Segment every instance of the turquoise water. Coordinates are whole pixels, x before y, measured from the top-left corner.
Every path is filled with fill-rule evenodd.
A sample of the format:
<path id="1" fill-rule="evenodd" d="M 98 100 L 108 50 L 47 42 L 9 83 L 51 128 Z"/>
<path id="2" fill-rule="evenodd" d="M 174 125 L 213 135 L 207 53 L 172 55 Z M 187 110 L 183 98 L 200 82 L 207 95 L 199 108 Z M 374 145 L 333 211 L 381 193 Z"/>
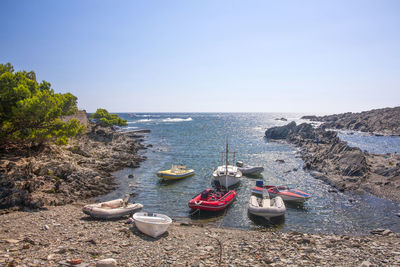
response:
<path id="1" fill-rule="evenodd" d="M 153 146 L 142 152 L 148 159 L 137 169 L 124 169 L 115 173 L 119 189 L 101 198 L 101 200 L 112 199 L 134 191 L 136 195 L 134 201 L 142 203 L 145 211 L 164 213 L 180 221 L 190 220 L 194 222 L 208 223 L 224 227 L 244 229 L 267 229 L 287 231 L 364 234 L 375 228 L 388 228 L 400 233 L 400 218 L 396 216 L 400 209 L 400 204 L 375 197 L 369 194 L 360 192 L 356 194 L 340 193 L 329 193 L 330 186 L 319 180 L 315 179 L 302 169 L 303 161 L 299 157 L 297 148 L 283 142 L 271 142 L 264 139 L 264 132 L 269 127 L 286 124 L 292 120 L 302 122 L 299 118 L 304 114 L 251 113 L 139 113 L 134 116 L 124 113 L 119 115 L 128 120 L 128 126 L 123 130 L 150 129 L 152 133 L 146 134 L 145 143 Z M 194 196 L 211 185 L 213 171 L 221 162 L 220 151 L 224 150 L 226 137 L 228 138 L 230 150 L 237 152 L 236 159 L 251 165 L 260 165 L 265 169 L 261 176 L 255 178 L 243 177 L 239 185 L 234 188 L 238 193 L 237 200 L 224 212 L 216 214 L 202 213 L 191 216 L 187 203 Z M 267 184 L 288 185 L 310 193 L 313 197 L 302 206 L 288 206 L 284 219 L 269 221 L 249 215 L 247 211 L 248 200 L 257 179 L 263 179 Z M 185 164 L 189 168 L 193 168 L 197 173 L 193 176 L 179 181 L 163 182 L 154 174 L 159 170 L 168 169 L 175 163 Z M 282 117 L 288 118 L 288 122 L 274 120 Z M 133 174 L 135 178 L 129 179 L 128 174 Z M 284 163 L 276 162 L 282 158 Z M 129 187 L 132 183 L 136 188 Z"/>

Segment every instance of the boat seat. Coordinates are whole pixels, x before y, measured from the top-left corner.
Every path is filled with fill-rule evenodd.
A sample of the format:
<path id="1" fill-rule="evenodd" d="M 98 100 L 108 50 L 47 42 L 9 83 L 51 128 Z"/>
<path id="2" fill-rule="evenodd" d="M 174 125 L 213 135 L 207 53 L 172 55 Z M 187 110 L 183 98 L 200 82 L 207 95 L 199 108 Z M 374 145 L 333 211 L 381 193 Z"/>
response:
<path id="1" fill-rule="evenodd" d="M 250 204 L 254 206 L 259 207 L 259 203 L 258 202 L 257 197 L 253 196 L 251 196 L 250 200 Z"/>
<path id="2" fill-rule="evenodd" d="M 262 201 L 262 207 L 270 207 L 271 205 L 271 200 L 268 198 L 264 198 Z"/>

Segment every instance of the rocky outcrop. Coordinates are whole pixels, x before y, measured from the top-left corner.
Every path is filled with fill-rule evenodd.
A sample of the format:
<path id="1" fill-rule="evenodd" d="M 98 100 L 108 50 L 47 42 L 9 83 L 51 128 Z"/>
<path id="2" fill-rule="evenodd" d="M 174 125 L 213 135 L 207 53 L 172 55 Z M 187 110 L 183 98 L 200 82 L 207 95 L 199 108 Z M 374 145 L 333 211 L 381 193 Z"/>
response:
<path id="1" fill-rule="evenodd" d="M 138 167 L 140 162 L 145 158 L 137 154 L 138 150 L 145 147 L 129 134 L 124 134 L 113 131 L 108 128 L 90 126 L 89 132 L 78 140 L 72 140 L 71 144 L 63 147 L 57 146 L 49 146 L 38 152 L 28 155 L 11 154 L 1 155 L 0 162 L 0 209 L 19 207 L 37 208 L 48 205 L 62 205 L 104 194 L 114 188 L 112 172 L 124 167 Z"/>
<path id="2" fill-rule="evenodd" d="M 63 122 L 67 122 L 72 119 L 77 119 L 80 123 L 81 124 L 87 126 L 89 123 L 88 116 L 85 110 L 79 110 L 77 113 L 72 115 L 61 117 L 61 119 Z"/>
<path id="3" fill-rule="evenodd" d="M 372 133 L 380 135 L 396 135 L 400 136 L 400 107 L 393 108 L 376 109 L 359 113 L 353 113 L 349 112 L 347 113 L 337 114 L 325 116 L 303 116 L 302 119 L 308 119 L 312 121 L 319 121 L 324 122 L 323 126 L 327 128 L 340 129 L 344 129 Z"/>
<path id="4" fill-rule="evenodd" d="M 304 169 L 310 170 L 310 173 L 315 177 L 328 182 L 340 190 L 352 190 L 360 188 L 365 189 L 376 195 L 386 197 L 400 202 L 400 155 L 381 155 L 369 154 L 362 151 L 358 148 L 348 146 L 346 142 L 340 141 L 335 131 L 327 131 L 322 128 L 314 128 L 309 124 L 305 123 L 298 125 L 293 121 L 287 125 L 280 127 L 275 127 L 268 129 L 265 133 L 265 137 L 269 139 L 283 139 L 301 148 L 301 154 L 304 161 Z"/>

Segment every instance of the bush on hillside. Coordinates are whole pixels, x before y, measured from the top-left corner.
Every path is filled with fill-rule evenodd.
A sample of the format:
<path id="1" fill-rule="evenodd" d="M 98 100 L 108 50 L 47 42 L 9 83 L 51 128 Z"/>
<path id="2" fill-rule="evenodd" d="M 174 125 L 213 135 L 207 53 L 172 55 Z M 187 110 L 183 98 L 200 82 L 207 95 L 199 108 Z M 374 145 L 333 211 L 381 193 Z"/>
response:
<path id="1" fill-rule="evenodd" d="M 93 115 L 92 113 L 91 119 L 95 120 L 97 124 L 107 127 L 108 126 L 114 126 L 112 125 L 121 126 L 125 126 L 127 125 L 127 121 L 121 118 L 116 114 L 111 114 L 105 109 L 97 109 L 97 110 Z"/>
<path id="2" fill-rule="evenodd" d="M 5 64 L 0 64 L 0 145 L 21 144 L 30 146 L 42 144 L 46 142 L 53 142 L 60 145 L 68 143 L 68 139 L 84 132 L 84 126 L 80 124 L 78 120 L 74 119 L 67 122 L 62 122 L 60 118 L 63 116 L 75 114 L 77 111 L 77 98 L 73 95 L 69 93 L 62 94 L 54 92 L 49 82 L 44 81 L 37 83 L 35 72 L 17 71 L 17 73 L 9 62 Z"/>

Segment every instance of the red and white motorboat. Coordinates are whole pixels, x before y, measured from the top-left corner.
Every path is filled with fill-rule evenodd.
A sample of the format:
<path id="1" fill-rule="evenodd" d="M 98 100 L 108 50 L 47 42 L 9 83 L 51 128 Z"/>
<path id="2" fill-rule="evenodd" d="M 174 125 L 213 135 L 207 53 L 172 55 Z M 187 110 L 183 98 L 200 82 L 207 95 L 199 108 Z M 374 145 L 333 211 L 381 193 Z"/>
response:
<path id="1" fill-rule="evenodd" d="M 302 191 L 297 189 L 293 189 L 286 186 L 261 185 L 261 187 L 259 183 L 258 186 L 254 187 L 252 190 L 253 193 L 258 194 L 262 194 L 263 188 L 265 188 L 268 192 L 271 197 L 273 197 L 280 196 L 284 201 L 299 202 L 303 203 L 311 197 L 311 195 Z"/>
<path id="2" fill-rule="evenodd" d="M 198 210 L 215 211 L 219 211 L 224 209 L 230 205 L 236 198 L 237 193 L 233 190 L 225 191 L 227 192 L 222 191 L 218 191 L 211 189 L 206 189 L 200 194 L 195 197 L 189 201 L 188 205 L 191 209 Z"/>

